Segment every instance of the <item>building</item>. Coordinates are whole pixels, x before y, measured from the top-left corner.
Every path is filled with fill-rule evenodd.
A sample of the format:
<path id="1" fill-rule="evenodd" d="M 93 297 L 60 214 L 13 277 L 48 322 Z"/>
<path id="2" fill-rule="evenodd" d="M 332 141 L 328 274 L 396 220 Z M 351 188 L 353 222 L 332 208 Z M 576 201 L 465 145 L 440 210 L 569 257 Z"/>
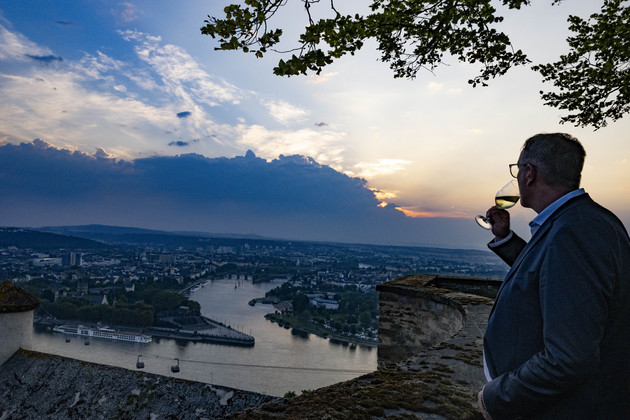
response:
<path id="1" fill-rule="evenodd" d="M 70 266 L 72 267 L 76 266 L 78 267 L 82 265 L 82 253 L 71 252 L 70 253 L 64 254 L 62 257 L 61 261 L 62 265 L 66 266 Z"/>
<path id="2" fill-rule="evenodd" d="M 339 302 L 335 300 L 327 299 L 325 299 L 321 297 L 315 297 L 310 300 L 311 305 L 317 307 L 323 307 L 327 309 L 335 310 L 339 308 Z"/>

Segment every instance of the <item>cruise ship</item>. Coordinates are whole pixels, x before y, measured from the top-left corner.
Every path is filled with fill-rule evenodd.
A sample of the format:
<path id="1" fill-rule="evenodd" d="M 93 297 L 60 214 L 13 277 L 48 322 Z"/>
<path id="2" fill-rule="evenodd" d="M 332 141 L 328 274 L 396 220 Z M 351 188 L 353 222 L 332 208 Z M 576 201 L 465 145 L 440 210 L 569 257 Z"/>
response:
<path id="1" fill-rule="evenodd" d="M 87 338 L 90 337 L 131 342 L 144 343 L 149 343 L 152 341 L 152 337 L 147 335 L 130 332 L 125 332 L 116 330 L 109 327 L 89 327 L 81 325 L 61 325 L 53 327 L 53 331 L 67 334 L 76 335 Z"/>

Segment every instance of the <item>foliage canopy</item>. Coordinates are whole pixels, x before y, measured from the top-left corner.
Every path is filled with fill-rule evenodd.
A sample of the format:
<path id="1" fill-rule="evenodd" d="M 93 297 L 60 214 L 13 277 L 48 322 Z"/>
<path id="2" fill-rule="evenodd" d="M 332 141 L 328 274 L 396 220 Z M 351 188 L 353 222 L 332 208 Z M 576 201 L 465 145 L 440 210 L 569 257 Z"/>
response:
<path id="1" fill-rule="evenodd" d="M 277 50 L 283 34 L 283 29 L 270 27 L 270 22 L 279 9 L 287 5 L 288 0 L 244 0 L 243 4 L 230 4 L 224 8 L 225 18 L 208 17 L 200 32 L 219 40 L 217 50 L 240 50 L 260 58 L 270 51 L 292 54 L 287 60 L 280 59 L 273 71 L 276 75 L 290 76 L 312 72 L 319 74 L 326 65 L 347 54 L 353 55 L 364 46 L 366 40 L 375 39 L 382 60 L 390 65 L 395 77 L 415 78 L 419 70 L 435 71 L 447 54 L 462 62 L 475 63 L 481 66 L 480 72 L 468 81 L 472 86 L 486 86 L 490 79 L 504 75 L 511 67 L 531 64 L 525 52 L 513 49 L 509 36 L 497 28 L 503 19 L 489 0 L 373 0 L 366 14 L 344 15 L 337 10 L 334 0 L 330 0 L 327 17 L 313 18 L 313 8 L 321 0 L 301 0 L 309 23 L 298 38 L 296 47 L 286 51 Z M 556 89 L 540 93 L 545 104 L 570 112 L 560 120 L 580 126 L 592 126 L 596 129 L 606 126 L 608 120 L 616 121 L 630 110 L 630 6 L 628 0 L 603 0 L 601 11 L 586 20 L 576 16 L 569 16 L 569 29 L 575 34 L 567 39 L 570 50 L 556 62 L 536 64 L 531 68 L 541 74 L 544 81 L 552 83 Z M 519 9 L 530 4 L 531 0 L 501 0 L 501 5 L 510 9 Z M 554 6 L 563 0 L 550 0 Z"/>

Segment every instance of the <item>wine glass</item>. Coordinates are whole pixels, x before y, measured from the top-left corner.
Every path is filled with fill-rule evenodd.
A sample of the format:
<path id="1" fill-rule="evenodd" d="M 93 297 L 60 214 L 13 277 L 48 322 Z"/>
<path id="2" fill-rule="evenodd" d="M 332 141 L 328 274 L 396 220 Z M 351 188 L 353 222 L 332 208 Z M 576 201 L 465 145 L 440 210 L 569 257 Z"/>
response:
<path id="1" fill-rule="evenodd" d="M 516 180 L 511 180 L 496 193 L 495 200 L 496 207 L 503 209 L 507 209 L 512 207 L 520 200 L 520 193 L 517 182 Z M 475 217 L 476 222 L 483 228 L 489 230 L 492 228 L 492 220 L 482 215 L 479 215 Z"/>

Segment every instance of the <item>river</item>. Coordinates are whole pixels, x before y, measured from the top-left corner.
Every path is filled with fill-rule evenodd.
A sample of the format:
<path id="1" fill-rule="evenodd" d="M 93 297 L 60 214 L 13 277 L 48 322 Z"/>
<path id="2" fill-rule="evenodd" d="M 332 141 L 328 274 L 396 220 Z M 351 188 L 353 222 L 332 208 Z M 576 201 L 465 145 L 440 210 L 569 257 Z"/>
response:
<path id="1" fill-rule="evenodd" d="M 224 279 L 210 281 L 203 287 L 192 293 L 190 298 L 200 303 L 202 315 L 224 323 L 255 337 L 255 344 L 252 348 L 205 343 L 182 342 L 170 339 L 154 339 L 150 344 L 142 344 L 94 339 L 87 346 L 81 339 L 60 334 L 41 327 L 34 327 L 32 350 L 103 364 L 134 369 L 139 355 L 148 372 L 241 389 L 280 397 L 291 390 L 298 394 L 304 390 L 312 390 L 356 377 L 376 370 L 377 348 L 341 345 L 313 335 L 301 336 L 266 320 L 263 315 L 274 310 L 271 305 L 247 305 L 251 299 L 264 296 L 265 292 L 282 283 L 274 282 L 254 284 L 250 281 L 239 281 Z M 179 359 L 180 373 L 172 373 L 169 368 L 176 363 L 175 358 Z M 65 337 L 71 337 L 70 342 L 66 342 Z"/>

